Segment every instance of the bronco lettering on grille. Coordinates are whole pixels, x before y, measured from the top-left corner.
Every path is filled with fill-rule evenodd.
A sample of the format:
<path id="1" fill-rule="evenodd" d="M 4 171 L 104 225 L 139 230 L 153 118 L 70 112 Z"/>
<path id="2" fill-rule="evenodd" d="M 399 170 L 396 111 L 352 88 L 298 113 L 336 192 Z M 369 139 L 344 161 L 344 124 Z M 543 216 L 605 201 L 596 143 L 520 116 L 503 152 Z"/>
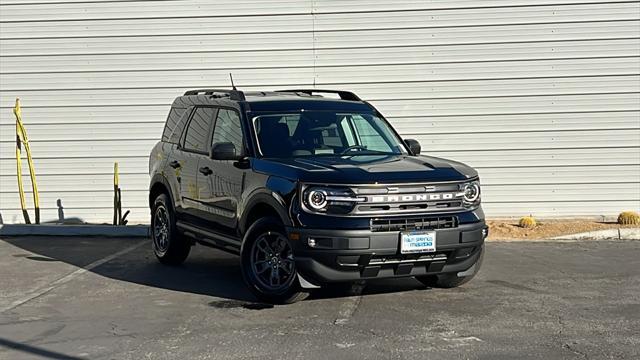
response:
<path id="1" fill-rule="evenodd" d="M 429 201 L 440 200 L 451 200 L 455 198 L 458 194 L 450 193 L 439 193 L 435 194 L 416 194 L 398 195 L 376 196 L 370 196 L 366 202 L 379 203 L 409 202 Z"/>

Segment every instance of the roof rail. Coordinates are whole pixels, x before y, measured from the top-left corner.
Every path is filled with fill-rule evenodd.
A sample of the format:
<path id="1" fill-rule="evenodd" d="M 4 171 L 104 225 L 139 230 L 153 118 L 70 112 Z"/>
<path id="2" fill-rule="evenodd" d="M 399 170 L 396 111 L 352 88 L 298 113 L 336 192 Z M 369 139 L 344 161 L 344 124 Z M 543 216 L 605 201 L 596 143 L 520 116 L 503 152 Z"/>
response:
<path id="1" fill-rule="evenodd" d="M 275 92 L 287 92 L 302 93 L 312 95 L 315 93 L 326 93 L 337 94 L 342 100 L 357 101 L 364 101 L 358 97 L 355 93 L 349 91 L 335 90 L 308 89 L 289 89 L 287 90 L 279 90 Z"/>
<path id="2" fill-rule="evenodd" d="M 241 101 L 246 100 L 245 96 L 243 92 L 238 90 L 220 89 L 195 89 L 184 92 L 184 96 L 195 95 L 214 95 L 215 93 L 219 93 L 230 98 L 230 100 Z"/>

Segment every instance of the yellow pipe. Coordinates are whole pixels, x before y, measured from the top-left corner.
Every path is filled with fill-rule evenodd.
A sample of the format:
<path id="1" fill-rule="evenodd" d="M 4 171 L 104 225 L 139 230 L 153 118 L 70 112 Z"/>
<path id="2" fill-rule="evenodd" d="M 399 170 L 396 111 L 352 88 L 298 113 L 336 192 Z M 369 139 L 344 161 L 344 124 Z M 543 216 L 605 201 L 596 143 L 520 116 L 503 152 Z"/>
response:
<path id="1" fill-rule="evenodd" d="M 17 133 L 16 142 L 16 151 L 17 173 L 17 180 L 19 189 L 20 203 L 23 214 L 24 219 L 26 224 L 31 224 L 28 213 L 26 209 L 26 203 L 23 185 L 22 179 L 21 158 L 21 143 L 19 127 L 19 123 L 16 121 L 16 135 Z"/>
<path id="2" fill-rule="evenodd" d="M 119 185 L 119 167 L 118 162 L 114 162 L 114 186 L 118 187 Z"/>
<path id="3" fill-rule="evenodd" d="M 26 130 L 22 122 L 21 109 L 19 98 L 16 98 L 16 104 L 13 110 L 14 114 L 16 117 L 16 152 L 17 172 L 21 206 L 26 223 L 30 224 L 30 221 L 27 210 L 24 191 L 22 178 L 21 157 L 21 145 L 24 144 L 25 150 L 27 157 L 32 187 L 36 219 L 35 220 L 36 224 L 40 224 L 40 217 L 39 194 L 37 186 L 36 175 Z"/>

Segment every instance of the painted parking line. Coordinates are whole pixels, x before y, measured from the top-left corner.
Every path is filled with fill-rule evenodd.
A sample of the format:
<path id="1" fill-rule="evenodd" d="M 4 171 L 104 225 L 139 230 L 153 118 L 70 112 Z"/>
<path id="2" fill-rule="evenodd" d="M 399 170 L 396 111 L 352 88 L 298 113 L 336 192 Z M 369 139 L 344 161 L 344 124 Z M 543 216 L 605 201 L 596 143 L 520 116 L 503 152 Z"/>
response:
<path id="1" fill-rule="evenodd" d="M 362 292 L 364 289 L 364 285 L 360 284 L 354 284 L 352 288 L 352 292 L 354 296 L 348 298 L 342 305 L 339 310 L 338 315 L 334 322 L 335 325 L 343 325 L 347 323 L 351 318 L 359 306 L 362 300 Z"/>
<path id="2" fill-rule="evenodd" d="M 44 287 L 31 291 L 21 298 L 16 300 L 5 306 L 0 308 L 0 314 L 13 309 L 41 296 L 85 273 L 97 267 L 115 259 L 132 251 L 147 243 L 145 240 L 105 257 L 95 261 L 64 276 L 52 282 L 48 285 Z"/>

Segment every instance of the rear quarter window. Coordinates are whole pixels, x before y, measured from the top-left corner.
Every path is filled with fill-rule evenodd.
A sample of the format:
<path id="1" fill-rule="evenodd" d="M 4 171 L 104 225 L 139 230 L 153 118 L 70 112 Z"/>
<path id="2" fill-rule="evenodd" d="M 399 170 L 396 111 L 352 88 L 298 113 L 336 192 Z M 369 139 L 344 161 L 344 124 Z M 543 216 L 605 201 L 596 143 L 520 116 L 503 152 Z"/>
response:
<path id="1" fill-rule="evenodd" d="M 161 140 L 168 143 L 177 144 L 179 141 L 185 122 L 186 118 L 185 114 L 186 110 L 185 108 L 171 108 L 167 119 L 165 125 Z"/>

